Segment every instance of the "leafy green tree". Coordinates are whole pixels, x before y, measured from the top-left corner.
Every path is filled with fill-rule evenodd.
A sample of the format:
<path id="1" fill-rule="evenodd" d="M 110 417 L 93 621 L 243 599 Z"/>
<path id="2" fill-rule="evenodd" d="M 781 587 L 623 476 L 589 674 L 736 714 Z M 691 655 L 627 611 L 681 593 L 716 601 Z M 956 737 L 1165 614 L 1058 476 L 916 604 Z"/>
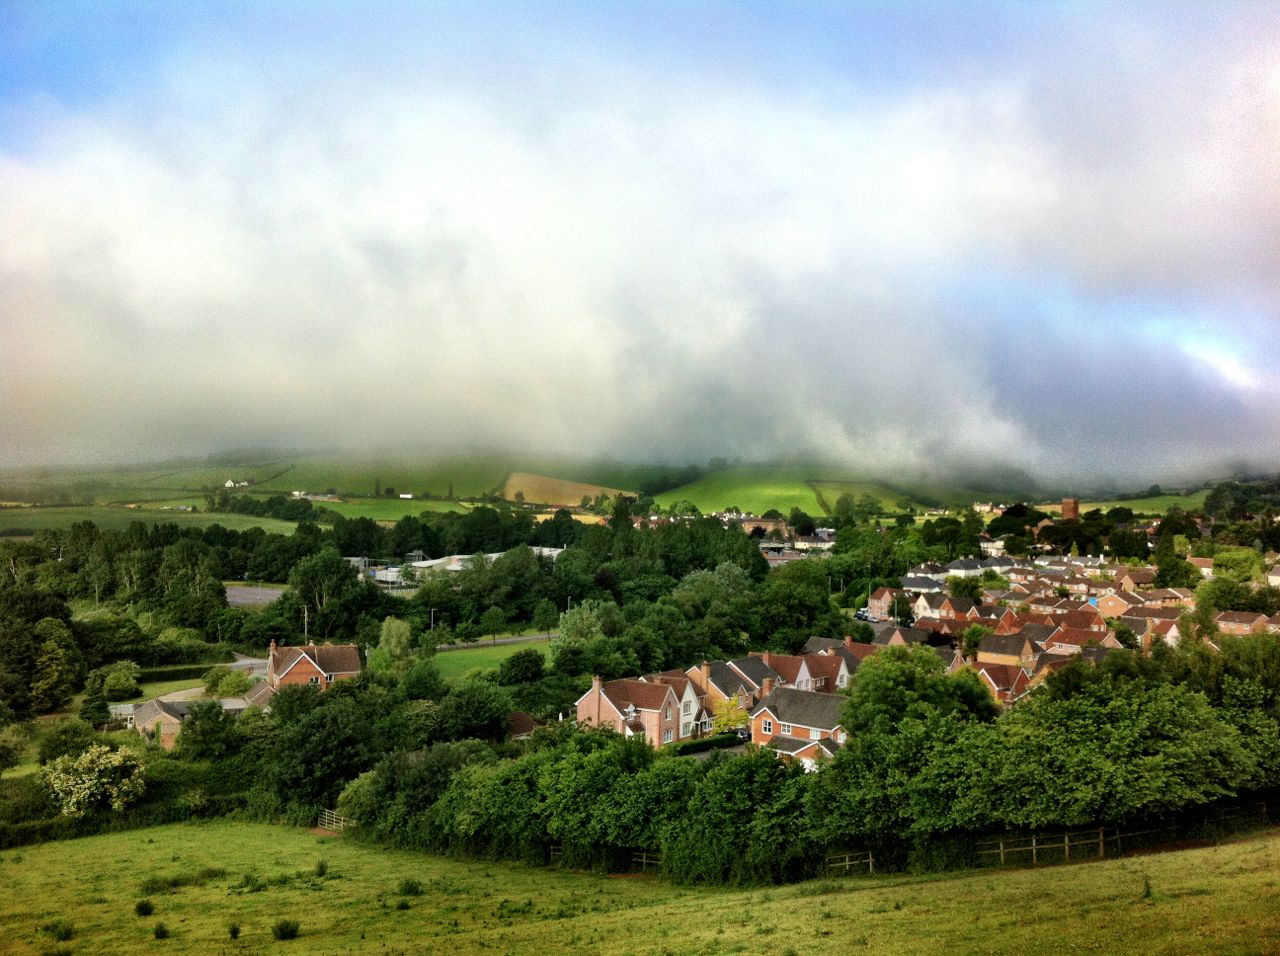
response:
<path id="1" fill-rule="evenodd" d="M 0 773 L 17 765 L 22 761 L 29 743 L 28 735 L 22 726 L 16 723 L 8 723 L 0 726 Z"/>
<path id="2" fill-rule="evenodd" d="M 102 680 L 100 689 L 108 701 L 120 701 L 136 696 L 141 692 L 138 682 L 140 669 L 135 662 L 124 660 L 107 666 L 101 669 Z"/>
<path id="3" fill-rule="evenodd" d="M 110 722 L 111 717 L 108 703 L 101 689 L 89 693 L 84 700 L 79 713 L 80 718 L 93 727 L 101 727 Z"/>
<path id="4" fill-rule="evenodd" d="M 378 646 L 370 651 L 367 656 L 369 671 L 384 676 L 398 676 L 409 666 L 414 656 L 411 625 L 406 621 L 395 617 L 387 616 L 382 622 Z"/>
<path id="5" fill-rule="evenodd" d="M 433 657 L 419 655 L 403 673 L 401 685 L 406 697 L 411 700 L 440 700 L 447 692 L 447 686 L 440 674 L 438 667 Z"/>
<path id="6" fill-rule="evenodd" d="M 100 741 L 92 726 L 83 719 L 73 718 L 65 718 L 58 721 L 43 734 L 37 748 L 39 763 L 43 765 L 62 756 L 76 756 L 87 750 L 91 745 Z"/>
<path id="7" fill-rule="evenodd" d="M 850 684 L 850 698 L 842 713 L 842 725 L 852 735 L 890 732 L 903 720 L 923 717 L 933 713 L 985 720 L 993 719 L 998 711 L 990 695 L 974 673 L 966 669 L 954 675 L 945 674 L 942 662 L 930 648 L 913 647 L 887 647 L 863 661 L 856 671 Z"/>
<path id="8" fill-rule="evenodd" d="M 947 589 L 950 596 L 956 598 L 963 598 L 977 602 L 981 601 L 983 582 L 978 578 L 954 576 L 949 576 L 946 580 Z"/>
<path id="9" fill-rule="evenodd" d="M 543 598 L 535 605 L 532 618 L 533 627 L 548 634 L 559 624 L 559 613 L 554 605 L 549 599 Z"/>
<path id="10" fill-rule="evenodd" d="M 109 809 L 118 813 L 142 795 L 146 785 L 144 769 L 138 757 L 131 751 L 124 749 L 114 751 L 105 745 L 95 744 L 77 756 L 62 756 L 50 762 L 42 771 L 42 777 L 61 813 L 67 816 L 80 816 L 97 809 Z"/>
<path id="11" fill-rule="evenodd" d="M 534 683 L 542 679 L 545 672 L 545 656 L 538 648 L 526 648 L 518 651 L 501 662 L 498 671 L 498 683 L 505 686 Z"/>
<path id="12" fill-rule="evenodd" d="M 177 752 L 182 756 L 194 759 L 219 760 L 237 752 L 242 744 L 236 717 L 228 712 L 216 701 L 207 701 L 194 704 L 182 726 L 177 742 Z"/>
<path id="13" fill-rule="evenodd" d="M 453 688 L 439 706 L 439 724 L 441 735 L 447 740 L 460 740 L 468 738 L 497 741 L 505 736 L 508 717 L 513 709 L 509 693 L 504 689 L 487 681 L 473 678 L 465 680 Z"/>

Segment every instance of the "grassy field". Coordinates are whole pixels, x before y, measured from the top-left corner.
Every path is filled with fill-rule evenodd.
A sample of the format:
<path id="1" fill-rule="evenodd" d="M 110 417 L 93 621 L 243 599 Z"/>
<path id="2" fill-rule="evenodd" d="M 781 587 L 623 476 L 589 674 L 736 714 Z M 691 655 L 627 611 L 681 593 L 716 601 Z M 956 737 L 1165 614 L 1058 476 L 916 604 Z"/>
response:
<path id="1" fill-rule="evenodd" d="M 546 654 L 549 646 L 545 638 L 532 636 L 528 642 L 500 645 L 486 645 L 482 643 L 457 649 L 437 653 L 434 659 L 441 674 L 446 680 L 453 681 L 458 680 L 473 672 L 493 669 L 498 667 L 502 661 L 519 651 L 531 648 L 536 649 Z"/>
<path id="2" fill-rule="evenodd" d="M 1255 954 L 1280 952 L 1280 834 L 1210 848 L 1039 870 L 991 871 L 932 877 L 848 877 L 775 888 L 740 891 L 679 888 L 646 878 L 618 878 L 483 862 L 451 860 L 265 825 L 215 821 L 167 826 L 7 851 L 0 855 L 0 935 L 7 953 L 39 955 L 57 946 L 46 926 L 63 919 L 70 934 L 65 951 L 123 955 L 142 952 L 241 953 L 292 951 L 314 954 L 365 952 L 721 954 L 854 953 L 1027 953 Z M 275 943 L 269 927 L 284 915 L 301 921 L 297 942 Z M 142 892 L 146 878 L 191 880 L 190 886 Z M 133 903 L 145 896 L 155 907 L 151 916 L 137 917 Z M 422 895 L 400 892 L 405 880 L 418 881 Z M 168 940 L 152 938 L 157 921 L 169 929 Z M 239 940 L 228 940 L 230 923 L 240 926 Z"/>
<path id="3" fill-rule="evenodd" d="M 446 495 L 451 484 L 455 497 L 479 497 L 498 488 L 512 466 L 508 456 L 475 454 L 437 458 L 402 456 L 300 458 L 290 462 L 290 468 L 278 477 L 255 487 L 255 490 L 288 491 L 294 490 L 321 491 L 332 488 L 341 493 L 373 495 L 376 481 L 384 491 L 387 487 L 417 495 Z"/>
<path id="4" fill-rule="evenodd" d="M 517 501 L 517 494 L 523 495 L 520 500 L 533 504 L 561 505 L 578 506 L 584 497 L 594 498 L 603 493 L 612 498 L 620 493 L 620 489 L 582 482 L 572 481 L 524 472 L 512 472 L 507 478 L 502 491 L 502 497 L 510 501 Z"/>
<path id="5" fill-rule="evenodd" d="M 419 499 L 406 500 L 387 498 L 357 498 L 339 502 L 321 501 L 313 503 L 318 507 L 330 510 L 349 518 L 368 517 L 378 521 L 396 521 L 405 516 L 417 517 L 424 512 L 461 512 L 467 510 L 464 506 L 452 501 Z"/>
<path id="6" fill-rule="evenodd" d="M 1125 500 L 1099 501 L 1081 501 L 1080 507 L 1081 513 L 1094 509 L 1108 510 L 1115 507 L 1128 507 L 1136 513 L 1163 514 L 1175 505 L 1187 511 L 1201 509 L 1210 490 L 1203 489 L 1187 495 L 1169 494 L 1151 497 Z M 1061 510 L 1060 502 L 1035 506 L 1046 512 L 1056 513 Z"/>
<path id="7" fill-rule="evenodd" d="M 795 506 L 817 517 L 826 514 L 815 490 L 819 491 L 828 508 L 833 508 L 841 494 L 848 492 L 856 497 L 867 493 L 880 502 L 884 511 L 898 511 L 897 502 L 910 496 L 881 483 L 830 474 L 830 469 L 792 466 L 754 466 L 713 472 L 691 483 L 659 495 L 656 501 L 665 507 L 680 499 L 690 500 L 703 512 L 715 511 L 734 506 L 758 514 L 773 508 L 785 515 Z"/>
<path id="8" fill-rule="evenodd" d="M 131 509 L 101 506 L 85 507 L 11 508 L 0 509 L 0 531 L 17 530 L 63 529 L 78 521 L 92 521 L 102 530 L 124 530 L 134 521 L 151 524 L 172 522 L 180 526 L 205 527 L 215 523 L 235 531 L 258 526 L 272 532 L 291 535 L 295 528 L 294 523 L 269 518 L 227 513 L 199 513 L 173 512 L 150 509 Z"/>

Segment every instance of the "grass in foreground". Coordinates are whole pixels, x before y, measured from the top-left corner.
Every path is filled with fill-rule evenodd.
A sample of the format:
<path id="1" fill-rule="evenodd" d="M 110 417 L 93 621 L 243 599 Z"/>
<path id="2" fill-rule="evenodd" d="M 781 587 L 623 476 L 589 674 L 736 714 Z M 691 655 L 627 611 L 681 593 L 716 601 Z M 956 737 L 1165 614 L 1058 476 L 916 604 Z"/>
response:
<path id="1" fill-rule="evenodd" d="M 54 949 L 52 934 L 39 927 L 71 928 L 70 950 L 106 954 L 160 951 L 195 953 L 276 951 L 272 927 L 284 918 L 300 921 L 296 952 L 687 953 L 1058 953 L 1075 951 L 1160 954 L 1280 952 L 1279 833 L 1212 848 L 1039 870 L 985 871 L 936 877 L 847 877 L 751 891 L 684 889 L 648 879 L 607 877 L 390 851 L 268 825 L 216 821 L 152 828 L 0 853 L 0 933 L 8 953 L 35 954 Z M 170 939 L 158 943 L 152 931 L 157 920 L 165 924 Z M 144 917 L 134 907 L 144 898 L 153 905 Z M 239 940 L 231 942 L 229 925 L 239 926 Z"/>
<path id="2" fill-rule="evenodd" d="M 546 654 L 550 646 L 544 636 L 535 636 L 524 642 L 501 645 L 486 645 L 482 643 L 436 653 L 434 660 L 443 678 L 449 681 L 456 681 L 475 671 L 483 671 L 497 668 L 501 662 L 519 651 L 532 648 Z"/>

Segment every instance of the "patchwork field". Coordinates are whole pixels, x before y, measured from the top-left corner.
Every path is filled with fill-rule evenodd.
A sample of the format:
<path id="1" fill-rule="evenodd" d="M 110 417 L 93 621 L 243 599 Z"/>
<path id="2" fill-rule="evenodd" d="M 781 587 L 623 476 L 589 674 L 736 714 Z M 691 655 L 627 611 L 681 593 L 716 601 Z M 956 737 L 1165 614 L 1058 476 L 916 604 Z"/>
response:
<path id="1" fill-rule="evenodd" d="M 830 469 L 790 466 L 754 466 L 713 472 L 691 483 L 663 493 L 656 500 L 665 507 L 681 499 L 688 499 L 703 512 L 716 511 L 735 506 L 745 511 L 759 514 L 773 508 L 785 515 L 795 506 L 816 517 L 830 512 L 841 494 L 848 492 L 856 498 L 863 494 L 869 494 L 878 501 L 885 512 L 899 512 L 898 503 L 905 499 L 918 508 L 922 507 L 910 494 L 881 483 L 831 475 Z"/>
<path id="2" fill-rule="evenodd" d="M 302 490 L 318 492 L 333 488 L 340 494 L 373 495 L 376 483 L 382 491 L 391 488 L 420 496 L 427 495 L 446 496 L 451 488 L 454 497 L 479 497 L 498 490 L 511 467 L 509 458 L 477 454 L 471 456 L 430 459 L 425 457 L 302 458 L 291 461 L 289 469 L 275 478 L 256 486 L 254 490 L 281 491 Z"/>
<path id="3" fill-rule="evenodd" d="M 149 952 L 218 953 L 296 952 L 345 954 L 362 952 L 725 954 L 734 953 L 1027 953 L 1256 954 L 1280 952 L 1280 833 L 1216 847 L 1039 870 L 977 872 L 933 877 L 849 877 L 750 891 L 679 888 L 649 878 L 618 878 L 390 851 L 279 826 L 215 821 L 167 826 L 6 851 L 0 855 L 0 935 L 7 953 L 34 954 L 55 951 L 54 931 L 66 936 L 62 951 L 110 954 Z M 301 922 L 296 942 L 276 943 L 269 928 L 283 916 Z M 155 909 L 148 917 L 135 916 L 134 904 L 145 897 Z M 143 888 L 146 879 L 190 885 Z M 162 921 L 170 937 L 158 942 L 152 931 Z M 237 924 L 240 938 L 231 943 L 227 926 Z"/>
<path id="4" fill-rule="evenodd" d="M 356 498 L 338 502 L 324 501 L 313 502 L 316 506 L 324 508 L 349 518 L 366 517 L 379 521 L 396 521 L 405 516 L 417 517 L 425 512 L 462 512 L 467 510 L 465 506 L 452 501 L 420 499 L 405 500 L 396 498 Z"/>
<path id="5" fill-rule="evenodd" d="M 78 521 L 91 521 L 104 530 L 125 530 L 132 522 L 139 521 L 149 524 L 172 522 L 181 526 L 205 527 L 215 523 L 235 531 L 257 526 L 274 533 L 291 534 L 295 527 L 294 523 L 269 518 L 227 513 L 196 513 L 101 506 L 80 507 L 0 508 L 0 531 L 29 531 L 66 528 Z"/>
<path id="6" fill-rule="evenodd" d="M 594 498 L 602 494 L 613 497 L 621 493 L 635 493 L 626 490 L 581 482 L 572 481 L 524 472 L 512 472 L 507 478 L 500 495 L 508 501 L 517 500 L 517 495 L 523 495 L 521 500 L 533 504 L 578 506 L 584 497 Z"/>

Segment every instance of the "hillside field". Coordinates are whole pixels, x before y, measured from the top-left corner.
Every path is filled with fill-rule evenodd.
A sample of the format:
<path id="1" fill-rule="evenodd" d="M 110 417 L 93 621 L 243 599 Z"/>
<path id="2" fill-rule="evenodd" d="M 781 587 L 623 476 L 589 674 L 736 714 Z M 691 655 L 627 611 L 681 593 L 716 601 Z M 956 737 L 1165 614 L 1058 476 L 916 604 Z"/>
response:
<path id="1" fill-rule="evenodd" d="M 1090 510 L 1097 509 L 1105 511 L 1115 507 L 1128 507 L 1138 514 L 1164 514 L 1171 508 L 1176 506 L 1188 511 L 1201 509 L 1209 492 L 1207 488 L 1193 493 L 1184 495 L 1167 494 L 1151 497 L 1123 500 L 1099 501 L 1081 501 L 1080 508 L 1082 514 Z M 1062 509 L 1059 501 L 1054 503 L 1035 506 L 1048 513 L 1058 513 Z"/>
<path id="2" fill-rule="evenodd" d="M 0 935 L 9 954 L 40 954 L 56 949 L 51 933 L 40 928 L 62 919 L 72 933 L 64 951 L 102 954 L 291 952 L 334 955 L 361 952 L 724 954 L 736 953 L 1023 954 L 1082 952 L 1141 954 L 1256 954 L 1280 952 L 1280 832 L 1214 847 L 1069 866 L 929 876 L 850 876 L 781 887 L 742 890 L 680 888 L 646 877 L 613 877 L 388 850 L 290 828 L 227 820 L 164 826 L 0 852 Z M 269 927 L 284 915 L 301 921 L 297 942 L 276 943 Z M 143 879 L 191 878 L 177 890 L 142 890 Z M 145 897 L 155 906 L 151 916 L 135 916 L 134 902 Z M 159 942 L 152 937 L 155 923 L 163 921 L 171 936 Z M 421 896 L 401 893 L 404 880 L 417 880 Z M 239 940 L 230 942 L 227 927 L 240 926 Z"/>
<path id="3" fill-rule="evenodd" d="M 575 481 L 571 481 L 528 472 L 513 472 L 507 477 L 500 496 L 509 501 L 515 501 L 517 494 L 522 494 L 522 501 L 532 504 L 542 504 L 554 506 L 578 506 L 584 497 L 595 498 L 602 494 L 612 498 L 620 494 L 634 494 L 633 491 Z"/>
<path id="4" fill-rule="evenodd" d="M 828 508 L 833 508 L 840 495 L 847 491 L 857 497 L 865 492 L 878 500 L 885 511 L 896 511 L 898 500 L 910 496 L 879 483 L 845 478 L 809 468 L 790 466 L 753 466 L 713 472 L 691 483 L 663 493 L 655 500 L 664 507 L 682 499 L 689 500 L 705 513 L 736 506 L 746 512 L 760 514 L 773 508 L 785 515 L 795 506 L 816 517 L 826 513 L 820 503 L 814 487 L 820 490 Z"/>
<path id="5" fill-rule="evenodd" d="M 150 524 L 171 522 L 180 526 L 206 527 L 215 523 L 232 530 L 260 527 L 270 532 L 292 534 L 296 524 L 271 518 L 227 513 L 196 513 L 164 511 L 156 509 L 128 509 L 120 507 L 88 506 L 80 507 L 0 508 L 0 531 L 19 530 L 64 529 L 76 522 L 92 521 L 102 530 L 124 530 L 134 521 Z"/>

